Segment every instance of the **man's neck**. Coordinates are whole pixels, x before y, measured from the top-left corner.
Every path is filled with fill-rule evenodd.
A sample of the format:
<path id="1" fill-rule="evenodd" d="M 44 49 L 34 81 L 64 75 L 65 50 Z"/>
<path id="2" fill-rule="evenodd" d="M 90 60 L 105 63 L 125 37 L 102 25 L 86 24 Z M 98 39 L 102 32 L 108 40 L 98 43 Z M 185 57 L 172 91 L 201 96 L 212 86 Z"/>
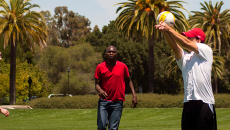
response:
<path id="1" fill-rule="evenodd" d="M 116 61 L 118 60 L 107 60 L 106 63 L 110 66 L 114 66 L 118 63 Z"/>

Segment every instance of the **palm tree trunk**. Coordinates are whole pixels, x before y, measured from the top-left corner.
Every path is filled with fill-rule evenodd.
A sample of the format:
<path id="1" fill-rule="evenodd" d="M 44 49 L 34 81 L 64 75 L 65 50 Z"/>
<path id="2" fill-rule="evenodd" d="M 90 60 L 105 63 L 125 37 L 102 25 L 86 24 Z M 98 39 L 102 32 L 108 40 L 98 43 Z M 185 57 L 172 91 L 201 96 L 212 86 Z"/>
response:
<path id="1" fill-rule="evenodd" d="M 149 51 L 149 92 L 153 92 L 154 94 L 154 68 L 155 70 L 154 63 L 154 34 L 152 34 L 152 36 L 148 39 Z"/>
<path id="2" fill-rule="evenodd" d="M 15 101 L 16 99 L 15 85 L 16 81 L 16 52 L 17 48 L 16 44 L 17 45 L 16 43 L 15 46 L 14 45 L 12 41 L 11 40 L 11 45 L 10 56 L 11 60 L 10 61 L 10 105 L 12 105 L 16 103 Z"/>

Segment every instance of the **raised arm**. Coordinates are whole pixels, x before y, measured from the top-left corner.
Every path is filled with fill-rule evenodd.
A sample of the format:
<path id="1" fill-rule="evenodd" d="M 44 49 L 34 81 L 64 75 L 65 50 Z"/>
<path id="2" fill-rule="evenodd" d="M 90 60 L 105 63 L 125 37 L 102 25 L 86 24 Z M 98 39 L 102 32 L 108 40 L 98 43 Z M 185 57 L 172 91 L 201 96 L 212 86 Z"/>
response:
<path id="1" fill-rule="evenodd" d="M 133 96 L 132 103 L 132 108 L 135 108 L 137 104 L 138 100 L 137 102 L 137 97 L 135 92 L 133 84 L 130 78 L 131 77 L 129 77 L 125 79 L 128 84 L 129 84 L 129 88 L 130 88 Z"/>
<path id="2" fill-rule="evenodd" d="M 176 42 L 168 33 L 169 32 L 163 31 L 161 32 L 163 33 L 168 44 L 169 44 L 173 51 L 177 60 L 181 59 L 182 55 L 182 49 Z"/>
<path id="3" fill-rule="evenodd" d="M 166 23 L 162 22 L 160 22 L 159 26 L 155 26 L 160 30 L 166 31 L 178 44 L 187 49 L 193 51 L 198 54 L 199 52 L 198 53 L 198 48 L 195 42 L 190 40 L 186 37 L 182 35 L 176 31 L 172 28 L 167 25 Z"/>

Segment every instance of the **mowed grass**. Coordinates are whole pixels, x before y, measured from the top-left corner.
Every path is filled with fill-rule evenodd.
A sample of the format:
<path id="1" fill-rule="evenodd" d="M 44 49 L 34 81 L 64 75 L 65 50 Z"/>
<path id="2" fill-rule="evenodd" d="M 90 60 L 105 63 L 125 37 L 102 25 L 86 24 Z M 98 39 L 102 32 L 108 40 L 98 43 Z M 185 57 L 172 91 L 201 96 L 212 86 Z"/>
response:
<path id="1" fill-rule="evenodd" d="M 10 110 L 10 116 L 6 118 L 2 115 L 0 115 L 0 130 L 96 130 L 97 128 L 96 122 L 97 116 L 97 109 L 30 109 L 16 109 L 14 110 Z M 136 109 L 123 109 L 123 113 L 120 125 L 119 130 L 180 130 L 182 108 L 138 108 Z M 229 130 L 230 126 L 230 109 L 216 109 L 217 115 L 218 130 Z"/>

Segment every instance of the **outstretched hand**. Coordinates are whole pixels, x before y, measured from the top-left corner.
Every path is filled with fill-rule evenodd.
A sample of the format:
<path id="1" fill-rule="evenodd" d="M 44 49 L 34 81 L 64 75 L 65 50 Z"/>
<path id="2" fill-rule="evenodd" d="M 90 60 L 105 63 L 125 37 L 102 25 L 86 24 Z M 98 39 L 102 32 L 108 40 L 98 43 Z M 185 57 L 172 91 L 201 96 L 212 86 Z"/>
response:
<path id="1" fill-rule="evenodd" d="M 158 25 L 155 25 L 155 28 L 160 31 L 162 32 L 167 31 L 169 31 L 170 27 L 171 26 L 169 26 L 165 23 L 161 21 Z"/>

